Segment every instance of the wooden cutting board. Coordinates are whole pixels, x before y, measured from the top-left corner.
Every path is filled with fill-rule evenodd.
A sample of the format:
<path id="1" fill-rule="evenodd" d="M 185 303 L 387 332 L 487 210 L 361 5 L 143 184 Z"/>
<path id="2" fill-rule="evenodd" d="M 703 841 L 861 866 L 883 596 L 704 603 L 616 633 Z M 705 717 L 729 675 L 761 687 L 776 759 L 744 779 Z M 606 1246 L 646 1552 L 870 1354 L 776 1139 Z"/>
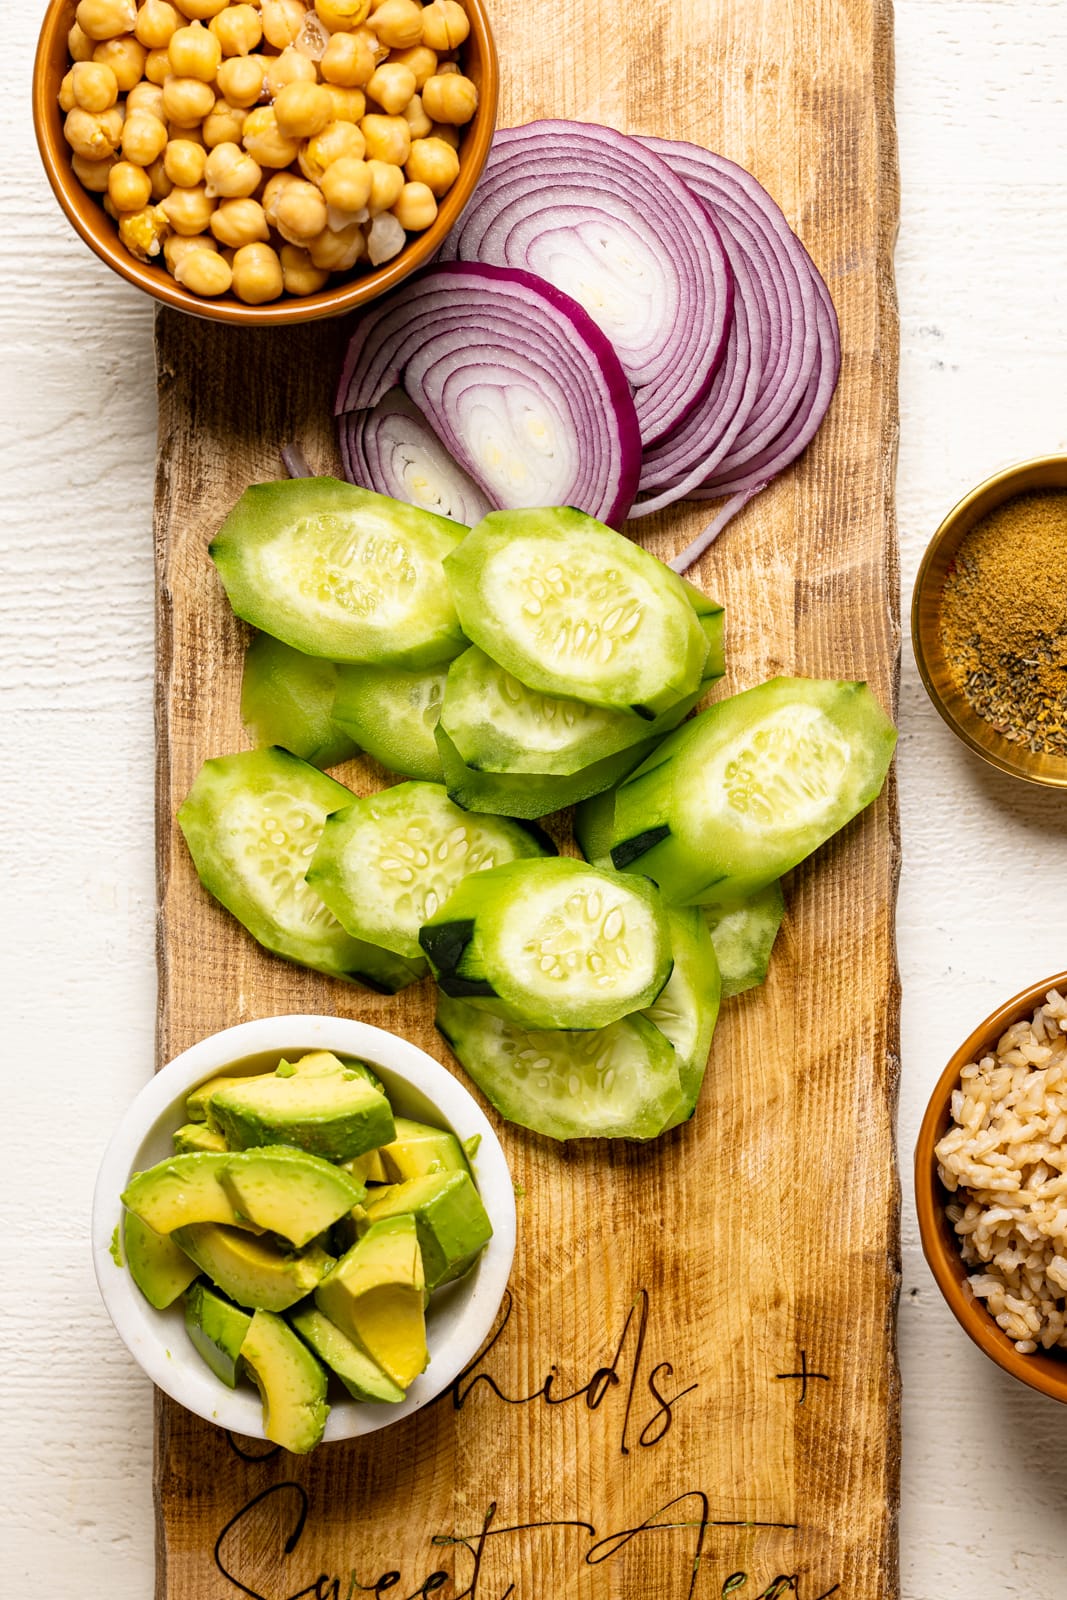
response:
<path id="1" fill-rule="evenodd" d="M 898 1383 L 893 1334 L 898 1275 L 898 1188 L 893 1147 L 899 1013 L 892 927 L 899 849 L 892 791 L 789 879 L 787 919 L 766 985 L 724 1006 L 696 1118 L 651 1146 L 558 1146 L 500 1124 L 519 1196 L 519 1243 L 509 1298 L 492 1345 L 470 1376 L 428 1409 L 363 1441 L 324 1447 L 306 1460 L 236 1439 L 160 1400 L 156 1455 L 159 1600 L 443 1595 L 446 1600 L 683 1600 L 712 1597 L 889 1600 L 898 1594 L 895 1529 L 898 1489 Z M 807 457 L 733 523 L 693 577 L 728 606 L 729 691 L 781 672 L 868 679 L 887 708 L 895 711 L 899 630 L 893 487 L 896 435 L 897 323 L 890 261 L 897 211 L 890 0 L 696 0 L 625 7 L 581 0 L 534 6 L 503 0 L 494 10 L 504 74 L 501 125 L 562 115 L 705 144 L 748 166 L 779 200 L 826 276 L 841 319 L 845 362 L 833 410 Z M 430 985 L 382 999 L 267 958 L 200 888 L 172 819 L 203 758 L 245 747 L 237 709 L 244 630 L 231 617 L 205 550 L 214 529 L 248 483 L 280 476 L 278 445 L 298 438 L 319 471 L 336 467 L 329 408 L 345 334 L 340 326 L 241 333 L 162 312 L 157 323 L 160 423 L 157 507 L 160 1061 L 209 1032 L 256 1016 L 295 1011 L 350 1014 L 405 1033 L 450 1066 L 450 1052 L 433 1030 Z M 685 507 L 633 528 L 660 555 L 674 554 L 704 524 L 706 509 Z M 388 780 L 367 761 L 338 774 L 362 793 Z"/>

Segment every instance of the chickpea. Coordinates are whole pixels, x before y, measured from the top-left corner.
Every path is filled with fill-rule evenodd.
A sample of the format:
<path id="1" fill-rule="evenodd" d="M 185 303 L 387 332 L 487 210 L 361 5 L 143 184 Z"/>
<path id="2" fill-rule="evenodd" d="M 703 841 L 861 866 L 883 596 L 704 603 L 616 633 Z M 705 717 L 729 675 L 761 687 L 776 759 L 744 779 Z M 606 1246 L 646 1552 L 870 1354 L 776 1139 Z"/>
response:
<path id="1" fill-rule="evenodd" d="M 151 199 L 151 181 L 144 169 L 127 161 L 119 161 L 111 169 L 108 179 L 107 192 L 116 209 L 121 212 L 139 211 L 148 205 Z"/>
<path id="2" fill-rule="evenodd" d="M 74 93 L 74 85 L 73 68 L 70 69 L 62 79 L 58 96 L 58 101 L 61 111 L 66 114 L 73 110 L 78 103 Z"/>
<path id="3" fill-rule="evenodd" d="M 178 11 L 166 0 L 144 0 L 138 11 L 133 31 L 136 39 L 148 50 L 165 49 L 181 20 Z"/>
<path id="4" fill-rule="evenodd" d="M 172 269 L 172 274 L 179 285 L 198 295 L 211 297 L 227 293 L 232 287 L 233 273 L 229 264 L 219 253 L 200 248 L 185 252 Z"/>
<path id="5" fill-rule="evenodd" d="M 406 231 L 422 231 L 429 227 L 436 218 L 438 207 L 433 193 L 424 183 L 408 182 L 404 186 L 398 199 L 392 208 L 392 213 Z"/>
<path id="6" fill-rule="evenodd" d="M 456 126 L 445 123 L 432 123 L 431 132 L 427 137 L 433 137 L 441 140 L 457 151 L 459 147 L 459 132 Z"/>
<path id="7" fill-rule="evenodd" d="M 420 91 L 425 81 L 437 71 L 438 61 L 435 51 L 427 47 L 425 43 L 402 51 L 393 51 L 389 58 L 390 62 L 408 66 L 415 77 L 416 90 Z"/>
<path id="8" fill-rule="evenodd" d="M 99 161 L 114 153 L 118 146 L 121 136 L 121 127 L 118 135 L 113 137 L 112 124 L 105 120 L 110 113 L 91 113 L 75 106 L 68 114 L 64 123 L 64 133 L 67 141 L 74 153 L 86 160 Z"/>
<path id="9" fill-rule="evenodd" d="M 146 168 L 152 187 L 152 199 L 157 204 L 167 197 L 174 187 L 165 170 L 165 158 L 161 155 Z"/>
<path id="10" fill-rule="evenodd" d="M 164 152 L 164 170 L 172 185 L 189 188 L 195 187 L 203 181 L 206 161 L 206 153 L 202 145 L 185 138 L 169 140 Z"/>
<path id="11" fill-rule="evenodd" d="M 437 75 L 444 76 L 451 74 L 458 74 L 461 70 L 459 63 L 453 59 L 445 59 L 440 61 L 437 70 Z"/>
<path id="12" fill-rule="evenodd" d="M 331 34 L 350 31 L 362 25 L 371 11 L 371 0 L 314 0 L 314 9 L 320 21 Z"/>
<path id="13" fill-rule="evenodd" d="M 306 18 L 306 7 L 298 0 L 261 0 L 263 34 L 269 44 L 280 51 L 293 44 L 300 34 Z"/>
<path id="14" fill-rule="evenodd" d="M 107 192 L 109 174 L 117 159 L 113 153 L 100 160 L 88 160 L 75 154 L 72 157 L 72 169 L 79 182 L 90 192 L 103 194 Z"/>
<path id="15" fill-rule="evenodd" d="M 469 37 L 470 25 L 466 13 L 457 0 L 432 0 L 422 11 L 422 41 L 439 53 L 457 49 Z"/>
<path id="16" fill-rule="evenodd" d="M 166 120 L 163 103 L 162 88 L 143 80 L 129 92 L 126 99 L 127 120 L 135 111 L 144 111 L 154 116 L 162 122 Z"/>
<path id="17" fill-rule="evenodd" d="M 308 141 L 302 146 L 298 157 L 300 168 L 306 178 L 320 184 L 324 173 L 333 161 L 346 157 L 360 159 L 364 156 L 366 147 L 362 132 L 354 123 L 336 121 L 329 124 L 320 135 Z"/>
<path id="18" fill-rule="evenodd" d="M 414 74 L 404 65 L 388 61 L 376 69 L 366 89 L 367 96 L 378 104 L 389 116 L 402 113 L 416 91 Z"/>
<path id="19" fill-rule="evenodd" d="M 263 206 L 258 201 L 246 197 L 221 200 L 212 214 L 209 225 L 214 236 L 222 244 L 237 248 L 256 242 L 265 242 L 269 240 L 270 230 Z"/>
<path id="20" fill-rule="evenodd" d="M 371 189 L 367 204 L 370 214 L 374 216 L 391 208 L 396 202 L 404 185 L 404 174 L 400 167 L 377 159 L 373 159 L 367 162 L 371 175 Z"/>
<path id="21" fill-rule="evenodd" d="M 164 108 L 168 121 L 183 127 L 191 127 L 200 123 L 214 107 L 215 95 L 213 86 L 197 78 L 169 75 L 163 83 Z"/>
<path id="22" fill-rule="evenodd" d="M 427 113 L 434 121 L 458 125 L 466 124 L 473 116 L 478 106 L 478 91 L 473 81 L 461 74 L 443 74 L 439 72 L 427 80 L 422 90 L 423 105 Z"/>
<path id="23" fill-rule="evenodd" d="M 119 239 L 134 257 L 148 263 L 159 256 L 170 233 L 170 227 L 166 217 L 159 206 L 147 206 L 136 212 L 119 214 L 117 219 Z M 110 201 L 105 199 L 105 210 L 109 207 Z"/>
<path id="24" fill-rule="evenodd" d="M 405 107 L 402 114 L 408 125 L 413 143 L 431 135 L 433 127 L 431 120 L 426 114 L 422 104 L 421 96 L 416 93 Z"/>
<path id="25" fill-rule="evenodd" d="M 299 142 L 283 134 L 280 130 L 272 107 L 259 107 L 249 112 L 243 130 L 242 141 L 247 152 L 261 167 L 278 168 L 288 167 L 295 161 L 299 150 Z"/>
<path id="26" fill-rule="evenodd" d="M 301 244 L 320 233 L 327 225 L 327 207 L 325 198 L 315 185 L 303 180 L 297 180 L 280 194 L 273 209 L 274 226 L 288 243 Z"/>
<path id="27" fill-rule="evenodd" d="M 389 56 L 391 48 L 380 41 L 369 25 L 365 25 L 354 31 L 352 36 L 359 41 L 367 45 L 373 56 L 375 65 L 379 64 Z"/>
<path id="28" fill-rule="evenodd" d="M 450 145 L 437 138 L 427 137 L 416 141 L 413 145 L 405 168 L 408 179 L 412 182 L 423 184 L 439 199 L 449 190 L 458 175 L 460 166 L 458 154 Z"/>
<path id="29" fill-rule="evenodd" d="M 110 67 L 93 61 L 76 63 L 69 74 L 73 103 L 94 114 L 105 111 L 116 103 L 118 96 L 118 83 Z M 71 104 L 66 110 L 74 109 Z"/>
<path id="30" fill-rule="evenodd" d="M 401 166 L 407 161 L 411 146 L 411 134 L 407 123 L 403 117 L 369 114 L 362 119 L 360 126 L 366 140 L 368 159 L 379 160 Z"/>
<path id="31" fill-rule="evenodd" d="M 219 98 L 202 125 L 203 142 L 207 148 L 214 148 L 219 144 L 229 142 L 236 143 L 240 141 L 247 118 L 247 110 L 234 106 L 224 99 Z"/>
<path id="32" fill-rule="evenodd" d="M 171 74 L 169 54 L 166 49 L 150 50 L 145 60 L 144 77 L 150 84 L 161 86 Z"/>
<path id="33" fill-rule="evenodd" d="M 92 60 L 94 42 L 76 22 L 69 30 L 67 39 L 69 55 L 73 63 Z"/>
<path id="34" fill-rule="evenodd" d="M 266 59 L 258 55 L 223 60 L 217 75 L 218 88 L 229 104 L 246 108 L 255 105 L 262 93 L 267 67 Z"/>
<path id="35" fill-rule="evenodd" d="M 167 46 L 173 72 L 176 77 L 197 79 L 209 84 L 213 83 L 222 58 L 222 47 L 215 35 L 198 20 L 176 30 Z"/>
<path id="36" fill-rule="evenodd" d="M 317 70 L 314 62 L 294 47 L 289 47 L 278 56 L 266 58 L 267 68 L 264 81 L 265 92 L 275 99 L 284 87 L 293 82 L 301 82 L 313 85 L 317 84 Z"/>
<path id="37" fill-rule="evenodd" d="M 80 0 L 76 10 L 77 24 L 89 38 L 97 41 L 110 39 L 132 31 L 136 21 L 136 0 Z"/>
<path id="38" fill-rule="evenodd" d="M 326 89 L 314 83 L 293 82 L 284 86 L 274 99 L 274 110 L 279 130 L 285 135 L 299 139 L 311 138 L 322 132 L 331 120 L 332 106 L 330 96 Z"/>
<path id="39" fill-rule="evenodd" d="M 204 174 L 207 194 L 211 197 L 232 198 L 246 198 L 253 195 L 262 180 L 262 168 L 235 142 L 222 142 L 211 149 L 206 159 Z"/>
<path id="40" fill-rule="evenodd" d="M 208 197 L 203 184 L 188 188 L 175 187 L 159 205 L 176 233 L 192 236 L 203 232 L 212 221 L 217 201 Z"/>
<path id="41" fill-rule="evenodd" d="M 344 88 L 326 83 L 323 88 L 330 98 L 333 120 L 353 122 L 361 122 L 366 110 L 366 102 L 364 92 L 356 88 Z"/>
<path id="42" fill-rule="evenodd" d="M 187 18 L 204 21 L 208 20 L 223 11 L 228 4 L 230 0 L 176 0 L 177 7 Z"/>
<path id="43" fill-rule="evenodd" d="M 278 298 L 283 291 L 284 282 L 280 258 L 268 244 L 254 243 L 238 249 L 233 259 L 233 291 L 244 303 L 261 304 Z"/>
<path id="44" fill-rule="evenodd" d="M 321 183 L 321 192 L 328 206 L 347 212 L 357 212 L 367 205 L 370 198 L 372 182 L 372 172 L 367 162 L 349 157 L 342 157 L 329 165 L 323 175 Z"/>
<path id="45" fill-rule="evenodd" d="M 262 40 L 263 30 L 261 16 L 254 5 L 241 3 L 231 5 L 211 19 L 208 27 L 218 41 L 224 57 L 245 56 L 256 49 Z"/>
<path id="46" fill-rule="evenodd" d="M 131 35 L 97 43 L 92 54 L 94 62 L 108 67 L 114 73 L 119 92 L 127 92 L 143 80 L 147 51 Z"/>
<path id="47" fill-rule="evenodd" d="M 285 290 L 290 294 L 303 295 L 315 293 L 325 285 L 329 276 L 328 271 L 315 268 L 307 249 L 288 243 L 282 246 L 280 256 Z"/>
<path id="48" fill-rule="evenodd" d="M 204 140 L 201 126 L 191 125 L 183 125 L 171 122 L 167 124 L 168 141 L 185 140 L 204 149 Z"/>
<path id="49" fill-rule="evenodd" d="M 301 181 L 294 173 L 288 170 L 275 172 L 267 181 L 262 191 L 261 200 L 267 220 L 272 227 L 275 225 L 277 204 L 287 188 Z"/>
<path id="50" fill-rule="evenodd" d="M 352 224 L 343 230 L 335 231 L 328 228 L 314 239 L 308 242 L 307 249 L 313 264 L 318 269 L 328 271 L 348 271 L 367 254 L 366 242 L 361 224 Z"/>
<path id="51" fill-rule="evenodd" d="M 405 49 L 419 44 L 422 38 L 423 24 L 423 7 L 414 0 L 383 0 L 382 4 L 374 10 L 367 24 L 376 35 L 380 43 L 390 48 Z"/>
<path id="52" fill-rule="evenodd" d="M 122 129 L 121 142 L 124 159 L 143 167 L 149 167 L 163 152 L 167 143 L 167 130 L 164 122 L 146 110 L 135 109 L 127 118 Z"/>
<path id="53" fill-rule="evenodd" d="M 366 86 L 375 69 L 375 55 L 364 38 L 348 33 L 335 33 L 331 37 L 319 64 L 321 74 L 326 83 L 345 88 Z"/>
<path id="54" fill-rule="evenodd" d="M 171 233 L 163 243 L 163 252 L 168 269 L 173 273 L 178 262 L 193 251 L 201 250 L 207 253 L 219 253 L 218 243 L 208 234 L 189 237 Z"/>

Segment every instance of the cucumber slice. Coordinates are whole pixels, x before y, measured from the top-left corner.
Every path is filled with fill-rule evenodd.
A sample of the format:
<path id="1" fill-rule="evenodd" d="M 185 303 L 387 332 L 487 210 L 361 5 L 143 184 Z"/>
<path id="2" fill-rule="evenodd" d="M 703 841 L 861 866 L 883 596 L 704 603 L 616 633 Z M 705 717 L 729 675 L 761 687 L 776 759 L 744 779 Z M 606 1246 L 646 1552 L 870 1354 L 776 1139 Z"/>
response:
<path id="1" fill-rule="evenodd" d="M 414 779 L 442 783 L 443 769 L 433 732 L 438 722 L 448 667 L 442 666 L 410 671 L 387 666 L 339 666 L 331 715 L 335 723 L 353 737 L 361 748 L 392 771 Z"/>
<path id="2" fill-rule="evenodd" d="M 443 563 L 466 636 L 527 687 L 545 694 L 569 696 L 611 709 L 633 710 L 650 719 L 698 689 L 708 653 L 708 640 L 681 579 L 644 549 L 578 510 L 564 508 L 493 512 L 470 532 Z"/>
<path id="3" fill-rule="evenodd" d="M 448 794 L 457 804 L 470 811 L 531 820 L 535 820 L 610 788 L 642 761 L 657 742 L 653 739 L 606 757 L 570 775 L 501 773 L 475 770 L 466 766 L 439 724 L 435 732 Z"/>
<path id="4" fill-rule="evenodd" d="M 617 789 L 611 788 L 587 799 L 575 809 L 573 821 L 574 837 L 585 859 L 592 864 L 604 867 L 612 867 L 611 850 L 615 803 Z"/>
<path id="5" fill-rule="evenodd" d="M 616 790 L 610 833 L 610 853 L 614 866 L 652 877 L 671 904 L 726 903 L 751 896 L 811 853 L 875 798 L 883 785 L 897 734 L 865 683 L 782 677 L 713 705 L 674 732 Z"/>
<path id="6" fill-rule="evenodd" d="M 666 913 L 655 888 L 645 880 L 591 867 L 567 857 L 515 861 L 464 877 L 443 907 L 421 927 L 420 942 L 441 989 L 530 1028 L 596 1029 L 651 1004 L 669 978 L 672 960 Z"/>
<path id="7" fill-rule="evenodd" d="M 681 579 L 708 641 L 708 653 L 703 672 L 703 682 L 705 686 L 725 673 L 724 608 L 687 579 Z"/>
<path id="8" fill-rule="evenodd" d="M 555 847 L 547 837 L 502 817 L 473 817 L 450 801 L 443 785 L 408 781 L 360 800 L 328 817 L 306 879 L 350 934 L 415 961 L 422 960 L 418 929 L 443 905 L 463 878 L 511 860 L 553 854 Z"/>
<path id="9" fill-rule="evenodd" d="M 681 1091 L 675 1053 L 667 1038 L 641 1015 L 633 1015 L 594 1031 L 577 1034 L 545 1029 L 529 1030 L 441 993 L 437 1004 L 436 1025 L 475 1084 L 506 1119 L 557 1141 L 605 1136 L 643 1140 L 655 1137 L 678 1106 Z"/>
<path id="10" fill-rule="evenodd" d="M 239 753 L 205 762 L 177 816 L 202 884 L 268 951 L 309 968 L 389 994 L 422 977 L 426 964 L 410 962 L 349 936 L 304 879 L 328 813 L 352 802 L 351 791 L 286 751 L 275 749 Z"/>
<path id="11" fill-rule="evenodd" d="M 239 617 L 304 653 L 338 662 L 372 662 L 418 668 L 449 660 L 465 645 L 441 567 L 442 558 L 460 541 L 464 529 L 448 519 L 327 477 L 259 484 L 246 489 L 209 548 L 232 607 Z"/>
<path id="12" fill-rule="evenodd" d="M 713 944 L 701 911 L 696 908 L 669 908 L 668 915 L 674 964 L 670 979 L 653 1005 L 640 1013 L 666 1036 L 675 1050 L 680 1080 L 680 1103 L 665 1124 L 665 1130 L 687 1120 L 695 1111 L 719 1011 L 721 988 L 719 969 Z"/>
<path id="13" fill-rule="evenodd" d="M 245 653 L 241 695 L 241 719 L 257 747 L 280 746 L 318 768 L 330 767 L 356 756 L 359 748 L 350 735 L 332 721 L 331 712 L 337 681 L 338 668 L 331 662 L 303 654 L 266 634 L 258 634 Z"/>
<path id="14" fill-rule="evenodd" d="M 732 997 L 765 981 L 772 949 L 784 916 L 785 904 L 780 882 L 775 881 L 748 900 L 727 905 L 703 907 L 703 912 L 715 950 L 721 974 L 723 998 Z"/>

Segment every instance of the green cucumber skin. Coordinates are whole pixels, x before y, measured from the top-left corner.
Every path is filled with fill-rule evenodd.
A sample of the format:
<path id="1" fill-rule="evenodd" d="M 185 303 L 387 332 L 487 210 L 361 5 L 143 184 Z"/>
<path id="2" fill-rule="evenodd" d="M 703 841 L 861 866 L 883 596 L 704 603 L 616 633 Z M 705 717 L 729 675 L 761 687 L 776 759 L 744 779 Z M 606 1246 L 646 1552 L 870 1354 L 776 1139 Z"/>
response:
<path id="1" fill-rule="evenodd" d="M 703 911 L 721 970 L 723 998 L 731 998 L 765 982 L 774 944 L 784 918 L 785 904 L 781 883 L 776 880 L 749 899 L 716 907 L 704 907 Z"/>
<path id="2" fill-rule="evenodd" d="M 258 748 L 279 746 L 320 769 L 332 767 L 352 758 L 359 752 L 355 740 L 330 719 L 338 671 L 335 663 L 305 655 L 266 634 L 258 634 L 249 645 L 245 655 L 241 694 L 241 719 Z"/>
<path id="3" fill-rule="evenodd" d="M 680 1080 L 680 1102 L 666 1124 L 663 1132 L 689 1119 L 696 1109 L 719 1012 L 723 991 L 720 970 L 712 938 L 700 908 L 668 908 L 668 914 L 674 963 L 670 979 L 654 1005 L 641 1014 L 661 1030 L 675 1048 Z M 671 1018 L 672 1011 L 679 1013 L 677 1019 Z"/>
<path id="4" fill-rule="evenodd" d="M 608 789 L 639 764 L 657 742 L 647 739 L 637 745 L 607 757 L 569 776 L 484 772 L 467 768 L 439 723 L 435 732 L 448 793 L 455 803 L 470 811 L 490 813 L 522 820 L 535 821 Z"/>
<path id="5" fill-rule="evenodd" d="M 465 529 L 450 520 L 328 477 L 255 484 L 244 492 L 210 544 L 209 552 L 236 616 L 305 654 L 340 663 L 373 662 L 417 669 L 448 661 L 466 644 L 439 565 L 462 537 Z M 405 562 L 412 578 L 399 610 L 391 620 L 369 614 L 375 607 L 335 603 L 320 592 L 337 593 L 337 578 L 356 575 L 377 570 L 343 536 L 346 523 L 364 536 L 395 540 L 395 551 L 382 556 L 386 575 Z M 319 589 L 318 599 L 304 599 L 292 569 L 279 574 L 272 565 L 294 563 L 293 543 L 299 536 L 305 559 L 295 563 Z"/>
<path id="6" fill-rule="evenodd" d="M 576 698 L 604 708 L 632 712 L 651 720 L 699 688 L 708 656 L 708 639 L 681 579 L 641 547 L 572 507 L 494 512 L 482 520 L 445 559 L 444 566 L 466 637 L 527 687 L 546 695 Z M 529 561 L 539 569 L 549 569 L 554 559 L 562 564 L 579 549 L 589 553 L 586 566 L 573 568 L 583 580 L 595 570 L 603 578 L 617 568 L 640 593 L 646 616 L 655 616 L 656 639 L 648 640 L 649 622 L 643 649 L 620 645 L 620 661 L 612 670 L 572 660 L 564 670 L 557 663 L 556 641 L 535 647 L 518 636 L 516 625 L 521 599 L 512 598 L 510 614 L 501 599 L 508 587 L 507 556 L 530 546 Z M 619 582 L 619 597 L 625 599 L 627 592 Z M 533 541 L 538 547 L 535 563 Z"/>
<path id="7" fill-rule="evenodd" d="M 616 789 L 610 832 L 610 858 L 619 869 L 638 872 L 656 881 L 670 905 L 718 904 L 750 897 L 804 859 L 869 804 L 881 790 L 895 745 L 896 731 L 865 684 L 827 680 L 779 678 L 715 704 L 676 730 Z M 748 825 L 712 808 L 721 795 L 707 787 L 714 762 L 772 715 L 781 712 L 803 716 L 809 711 L 823 719 L 835 738 L 844 769 L 821 814 L 799 825 L 789 826 L 788 813 L 780 823 Z"/>
<path id="8" fill-rule="evenodd" d="M 342 666 L 337 669 L 337 686 L 331 712 L 334 722 L 357 742 L 360 748 L 391 771 L 415 780 L 443 783 L 444 773 L 434 732 L 444 692 L 448 667 L 444 664 L 419 670 L 365 664 L 356 666 Z"/>
<path id="9" fill-rule="evenodd" d="M 274 748 L 216 758 L 205 762 L 176 816 L 203 887 L 270 953 L 325 974 L 384 993 L 394 993 L 421 977 L 426 969 L 349 936 L 324 906 L 314 929 L 298 926 L 299 918 L 283 920 L 264 885 L 241 876 L 241 862 L 228 852 L 240 849 L 235 840 L 231 806 L 273 794 L 292 799 L 322 817 L 354 799 L 350 790 L 287 751 Z"/>

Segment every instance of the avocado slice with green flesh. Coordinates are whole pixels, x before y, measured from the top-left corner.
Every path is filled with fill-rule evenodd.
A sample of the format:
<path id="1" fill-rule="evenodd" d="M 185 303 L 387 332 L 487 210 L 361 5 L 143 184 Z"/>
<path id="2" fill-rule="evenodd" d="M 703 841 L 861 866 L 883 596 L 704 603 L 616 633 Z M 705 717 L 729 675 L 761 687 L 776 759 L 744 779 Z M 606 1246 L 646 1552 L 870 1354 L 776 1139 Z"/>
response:
<path id="1" fill-rule="evenodd" d="M 281 1076 L 303 1075 L 318 1076 L 338 1074 L 363 1077 L 376 1088 L 384 1093 L 382 1083 L 367 1064 L 355 1058 L 339 1057 L 330 1051 L 315 1051 L 306 1054 L 293 1063 L 284 1062 L 279 1064 L 276 1075 Z M 290 1069 L 283 1072 L 282 1067 Z"/>
<path id="2" fill-rule="evenodd" d="M 365 1351 L 403 1391 L 428 1364 L 425 1325 L 425 1278 L 414 1218 L 407 1213 L 375 1223 L 332 1269 L 315 1291 L 315 1303 L 319 1310 Z"/>
<path id="3" fill-rule="evenodd" d="M 330 1407 L 326 1404 L 327 1378 L 325 1370 L 311 1351 L 281 1317 L 263 1309 L 256 1309 L 240 1348 L 240 1355 L 262 1396 L 264 1432 L 267 1438 L 294 1454 L 305 1454 L 321 1441 Z"/>
<path id="4" fill-rule="evenodd" d="M 154 1308 L 162 1310 L 174 1302 L 197 1276 L 199 1270 L 195 1264 L 168 1235 L 157 1232 L 133 1212 L 126 1212 L 123 1224 L 123 1240 L 127 1265 L 137 1287 Z"/>
<path id="5" fill-rule="evenodd" d="M 251 1322 L 251 1316 L 225 1299 L 201 1280 L 187 1290 L 184 1303 L 185 1325 L 191 1341 L 210 1369 L 231 1389 L 235 1388 L 241 1372 L 240 1348 Z"/>
<path id="6" fill-rule="evenodd" d="M 200 1151 L 175 1155 L 134 1176 L 122 1196 L 123 1204 L 158 1233 L 169 1234 L 179 1227 L 194 1223 L 222 1223 L 236 1228 L 244 1221 L 221 1182 L 222 1172 L 231 1158 L 229 1152 Z"/>
<path id="7" fill-rule="evenodd" d="M 209 1079 L 192 1090 L 186 1098 L 185 1107 L 186 1117 L 192 1122 L 208 1122 L 209 1126 L 214 1125 L 210 1116 L 210 1103 L 212 1095 L 220 1088 L 247 1081 L 244 1077 L 231 1075 L 220 1075 Z"/>
<path id="8" fill-rule="evenodd" d="M 367 1151 L 360 1155 L 340 1164 L 341 1168 L 361 1183 L 387 1183 L 388 1179 L 379 1149 L 375 1148 Z"/>
<path id="9" fill-rule="evenodd" d="M 277 1233 L 296 1247 L 304 1246 L 364 1199 L 364 1187 L 328 1161 L 289 1146 L 259 1147 L 231 1155 L 222 1171 L 220 1180 L 239 1215 L 259 1228 Z"/>
<path id="10" fill-rule="evenodd" d="M 492 1227 L 480 1197 L 468 1171 L 434 1173 L 384 1188 L 365 1201 L 365 1214 L 372 1227 L 385 1219 L 409 1214 L 414 1218 L 428 1290 L 461 1276 L 472 1266 L 492 1234 Z"/>
<path id="11" fill-rule="evenodd" d="M 299 1253 L 286 1254 L 268 1241 L 242 1230 L 212 1223 L 187 1225 L 174 1231 L 175 1241 L 224 1294 L 241 1306 L 278 1312 L 286 1309 L 311 1292 L 335 1263 L 318 1245 L 312 1245 Z"/>
<path id="12" fill-rule="evenodd" d="M 390 1144 L 382 1146 L 379 1153 L 387 1181 L 400 1182 L 442 1171 L 469 1171 L 467 1160 L 455 1133 L 401 1117 L 395 1117 L 396 1137 Z"/>
<path id="13" fill-rule="evenodd" d="M 267 1145 L 287 1144 L 339 1163 L 392 1140 L 396 1132 L 392 1112 L 386 1096 L 360 1075 L 297 1073 L 290 1077 L 271 1076 L 244 1080 L 219 1090 L 211 1096 L 211 1113 L 232 1147 L 238 1149 Z"/>
<path id="14" fill-rule="evenodd" d="M 369 1356 L 320 1311 L 312 1307 L 305 1307 L 293 1312 L 290 1317 L 291 1324 L 317 1355 L 338 1377 L 352 1396 L 360 1401 L 400 1403 L 406 1395 Z"/>
<path id="15" fill-rule="evenodd" d="M 177 1129 L 173 1136 L 174 1149 L 176 1154 L 207 1151 L 216 1153 L 228 1151 L 226 1140 L 218 1130 L 213 1128 L 206 1122 L 190 1122 Z"/>

